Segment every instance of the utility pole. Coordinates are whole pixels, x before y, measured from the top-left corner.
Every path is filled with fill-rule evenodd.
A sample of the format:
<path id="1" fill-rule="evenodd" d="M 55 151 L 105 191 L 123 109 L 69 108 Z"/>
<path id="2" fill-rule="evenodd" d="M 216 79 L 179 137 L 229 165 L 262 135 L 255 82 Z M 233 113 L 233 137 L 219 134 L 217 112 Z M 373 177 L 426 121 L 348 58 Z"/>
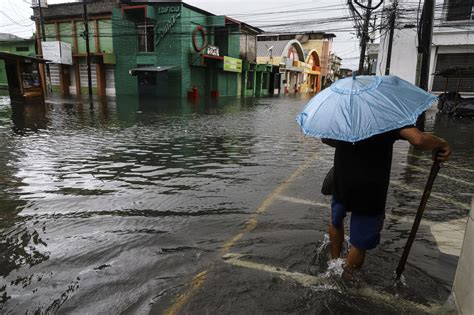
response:
<path id="1" fill-rule="evenodd" d="M 40 20 L 41 34 L 42 42 L 46 42 L 46 35 L 45 30 L 43 13 L 42 9 L 42 5 L 41 0 L 38 0 L 38 4 Z M 47 80 L 46 89 L 49 93 L 50 92 L 51 80 L 50 68 L 48 63 L 46 63 L 46 72 Z M 42 48 L 41 46 L 41 51 L 44 59 L 44 57 L 43 46 Z"/>
<path id="2" fill-rule="evenodd" d="M 435 6 L 434 4 L 435 0 L 425 0 L 423 8 L 421 26 L 421 38 L 418 50 L 417 79 L 417 83 L 419 87 L 427 91 L 428 91 L 428 87 L 430 72 L 430 65 L 431 51 L 433 28 L 434 12 Z M 423 113 L 418 119 L 416 123 L 418 129 L 424 131 L 425 127 L 425 113 Z"/>
<path id="3" fill-rule="evenodd" d="M 390 75 L 391 61 L 393 46 L 393 41 L 395 26 L 396 16 L 397 12 L 398 2 L 397 0 L 394 0 L 393 3 L 392 11 L 390 17 L 390 28 L 389 39 L 387 57 L 385 73 L 385 75 Z"/>
<path id="4" fill-rule="evenodd" d="M 419 80 L 419 87 L 427 91 L 430 73 L 430 66 L 431 50 L 433 29 L 434 11 L 435 7 L 434 0 L 425 0 L 423 8 L 422 21 L 422 27 L 421 42 L 418 48 L 419 57 L 421 57 L 421 66 Z"/>
<path id="5" fill-rule="evenodd" d="M 371 15 L 371 12 L 372 0 L 368 0 L 368 3 L 365 16 L 363 28 L 361 37 L 361 41 L 360 48 L 361 46 L 359 65 L 358 73 L 361 74 L 363 73 L 365 57 L 367 47 L 367 43 L 369 40 L 369 27 Z"/>
<path id="6" fill-rule="evenodd" d="M 90 47 L 89 42 L 89 34 L 88 17 L 86 0 L 83 0 L 83 9 L 84 31 L 83 35 L 86 42 L 86 62 L 87 66 L 88 86 L 88 90 L 89 98 L 91 101 L 92 97 L 92 86 L 91 65 Z M 92 102 L 91 105 L 92 107 Z"/>
<path id="7" fill-rule="evenodd" d="M 363 21 L 362 31 L 357 22 L 356 26 L 358 29 L 358 34 L 361 38 L 360 48 L 361 47 L 358 73 L 362 74 L 364 68 L 365 56 L 366 56 L 367 44 L 370 39 L 369 33 L 369 29 L 372 11 L 373 12 L 383 4 L 384 0 L 380 0 L 378 4 L 372 7 L 372 0 L 368 0 L 366 6 L 360 2 L 362 0 L 347 0 L 348 5 L 354 19 L 357 20 L 359 19 Z M 360 7 L 365 9 L 365 15 L 361 14 L 354 6 L 353 2 Z"/>

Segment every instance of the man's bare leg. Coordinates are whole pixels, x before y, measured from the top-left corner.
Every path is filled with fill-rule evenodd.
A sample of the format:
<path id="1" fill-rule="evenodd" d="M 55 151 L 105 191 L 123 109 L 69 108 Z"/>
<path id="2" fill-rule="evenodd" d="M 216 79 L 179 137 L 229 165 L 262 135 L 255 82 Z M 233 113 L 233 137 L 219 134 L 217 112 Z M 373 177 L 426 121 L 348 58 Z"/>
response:
<path id="1" fill-rule="evenodd" d="M 342 223 L 340 228 L 336 228 L 331 222 L 329 226 L 330 247 L 331 255 L 333 259 L 339 258 L 341 254 L 344 238 L 344 227 L 343 223 Z"/>
<path id="2" fill-rule="evenodd" d="M 366 250 L 357 248 L 356 247 L 352 245 L 348 255 L 347 260 L 346 266 L 351 269 L 351 271 L 359 270 L 362 266 L 364 262 L 366 254 Z"/>

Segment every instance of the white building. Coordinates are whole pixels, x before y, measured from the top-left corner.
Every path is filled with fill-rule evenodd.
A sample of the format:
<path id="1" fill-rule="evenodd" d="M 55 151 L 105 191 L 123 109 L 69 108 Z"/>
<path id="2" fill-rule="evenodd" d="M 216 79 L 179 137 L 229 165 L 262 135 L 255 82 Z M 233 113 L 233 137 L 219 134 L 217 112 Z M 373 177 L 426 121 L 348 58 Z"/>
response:
<path id="1" fill-rule="evenodd" d="M 435 92 L 444 92 L 446 79 L 434 75 L 435 72 L 451 67 L 459 67 L 474 66 L 474 0 L 436 0 L 433 36 L 431 52 L 429 90 Z M 415 84 L 417 66 L 417 48 L 418 44 L 417 27 L 422 12 L 423 2 L 418 7 L 418 1 L 406 0 L 399 0 L 399 14 L 396 21 L 396 28 L 394 33 L 392 54 L 390 70 L 390 74 L 396 75 Z M 384 75 L 386 67 L 389 31 L 380 38 L 379 57 L 377 63 L 377 75 Z M 474 78 L 467 78 L 462 80 L 460 91 L 464 94 L 474 93 Z M 457 80 L 448 80 L 448 90 L 455 91 L 457 87 Z M 384 5 L 389 8 L 392 3 L 388 2 Z"/>

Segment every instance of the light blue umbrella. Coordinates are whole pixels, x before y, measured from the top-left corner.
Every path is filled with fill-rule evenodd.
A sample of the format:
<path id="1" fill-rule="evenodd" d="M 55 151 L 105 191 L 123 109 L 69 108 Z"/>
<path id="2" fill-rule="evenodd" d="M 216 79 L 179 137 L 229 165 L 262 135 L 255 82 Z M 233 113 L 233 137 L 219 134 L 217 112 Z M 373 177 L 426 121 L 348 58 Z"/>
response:
<path id="1" fill-rule="evenodd" d="M 366 139 L 372 136 L 400 128 L 415 123 L 420 114 L 430 108 L 437 99 L 437 97 L 396 76 L 358 76 L 338 80 L 332 85 L 315 96 L 307 105 L 303 111 L 296 119 L 305 135 L 321 138 L 325 138 L 350 142 L 355 142 Z"/>

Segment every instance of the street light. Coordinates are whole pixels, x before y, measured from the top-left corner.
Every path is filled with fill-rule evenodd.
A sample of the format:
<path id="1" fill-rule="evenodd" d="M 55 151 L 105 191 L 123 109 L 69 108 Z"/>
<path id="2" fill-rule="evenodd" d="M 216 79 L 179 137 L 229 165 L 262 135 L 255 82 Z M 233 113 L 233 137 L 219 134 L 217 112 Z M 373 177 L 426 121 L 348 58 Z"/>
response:
<path id="1" fill-rule="evenodd" d="M 268 52 L 270 52 L 270 63 L 273 64 L 273 50 L 274 46 L 269 47 L 267 46 L 269 45 L 265 44 L 266 47 Z"/>

